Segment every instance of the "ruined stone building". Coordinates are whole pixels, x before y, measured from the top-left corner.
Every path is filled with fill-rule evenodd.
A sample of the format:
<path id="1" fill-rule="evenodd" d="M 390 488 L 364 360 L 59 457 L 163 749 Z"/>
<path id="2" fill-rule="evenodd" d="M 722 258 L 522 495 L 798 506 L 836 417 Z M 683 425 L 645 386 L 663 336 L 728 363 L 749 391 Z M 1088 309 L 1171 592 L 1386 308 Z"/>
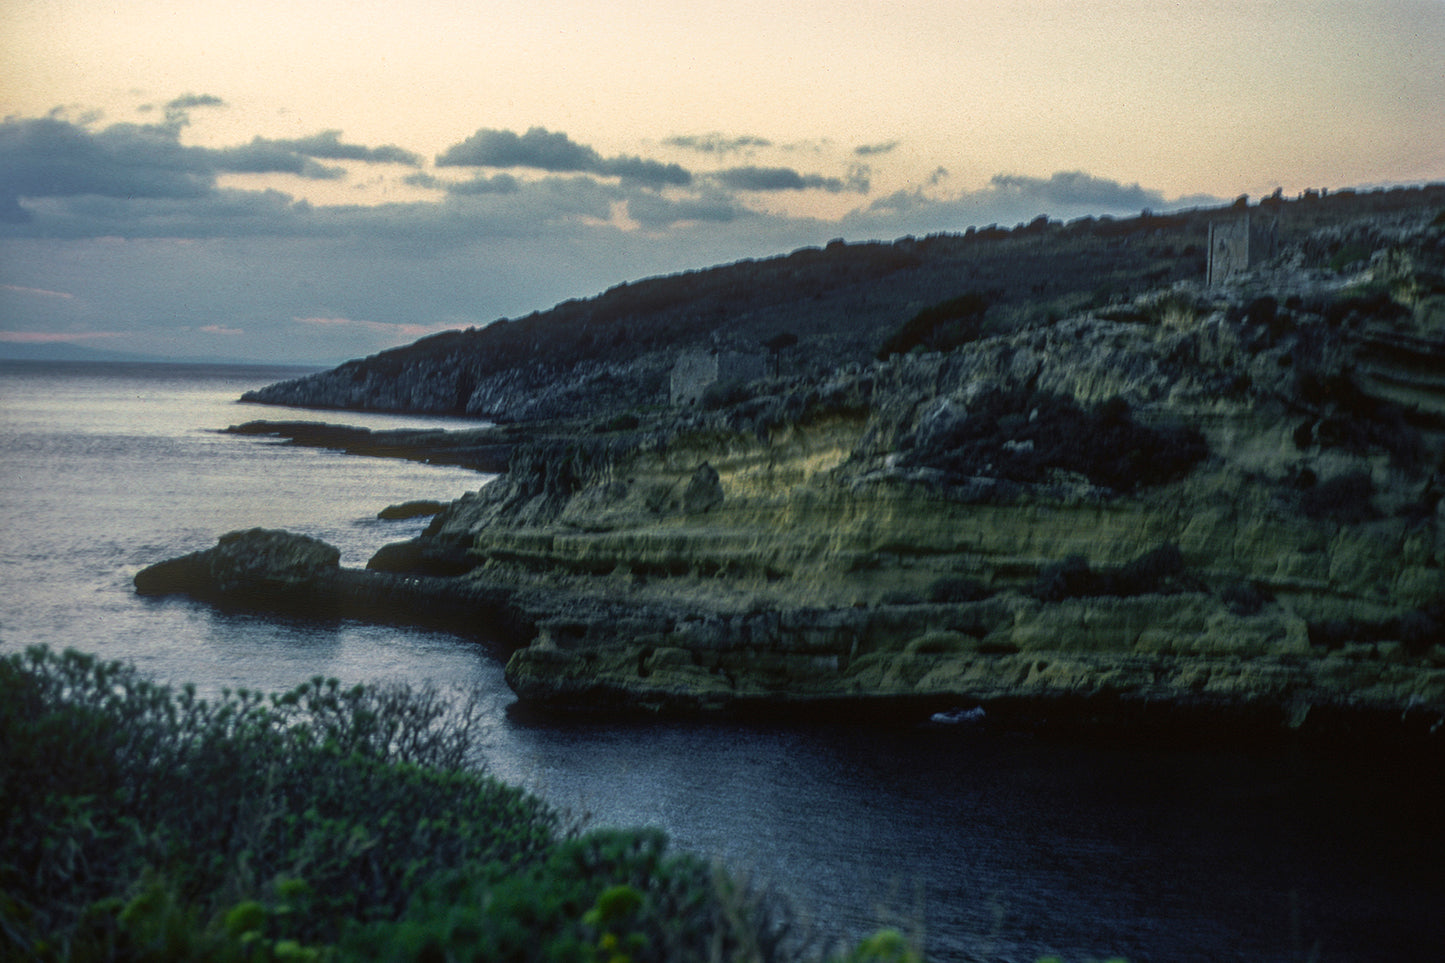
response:
<path id="1" fill-rule="evenodd" d="M 1275 218 L 1246 213 L 1231 218 L 1210 223 L 1209 229 L 1207 282 L 1211 287 L 1223 283 L 1233 276 L 1247 271 L 1274 256 L 1276 243 L 1277 223 Z"/>
<path id="2" fill-rule="evenodd" d="M 727 351 L 701 352 L 684 352 L 673 367 L 670 382 L 670 398 L 673 405 L 690 405 L 700 403 L 707 388 L 714 383 L 749 382 L 763 378 L 767 372 L 764 355 Z"/>

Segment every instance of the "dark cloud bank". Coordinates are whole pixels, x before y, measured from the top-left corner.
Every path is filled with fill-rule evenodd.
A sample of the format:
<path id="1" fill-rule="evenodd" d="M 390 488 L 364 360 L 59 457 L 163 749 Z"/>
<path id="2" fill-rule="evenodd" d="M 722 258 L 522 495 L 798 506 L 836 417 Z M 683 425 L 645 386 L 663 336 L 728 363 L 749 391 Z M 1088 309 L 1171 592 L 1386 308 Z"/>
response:
<path id="1" fill-rule="evenodd" d="M 436 166 L 478 166 L 498 168 L 530 168 L 552 172 L 578 172 L 618 178 L 653 187 L 669 185 L 684 186 L 692 182 L 692 175 L 678 164 L 666 164 L 633 156 L 602 157 L 595 149 L 572 141 L 566 134 L 533 126 L 522 136 L 507 130 L 481 129 L 464 141 L 449 148 L 436 158 Z"/>
<path id="2" fill-rule="evenodd" d="M 165 105 L 167 123 L 96 126 L 56 117 L 10 118 L 0 124 L 0 236 L 216 236 L 230 233 L 323 234 L 345 222 L 364 230 L 427 229 L 431 213 L 439 230 L 469 217 L 473 228 L 512 234 L 531 225 L 575 218 L 607 220 L 612 206 L 623 203 L 632 219 L 653 228 L 684 223 L 732 223 L 763 218 L 743 204 L 744 194 L 814 191 L 871 195 L 870 171 L 859 163 L 843 177 L 803 172 L 791 167 L 743 165 L 696 173 L 676 164 L 630 155 L 606 156 L 562 133 L 535 126 L 524 133 L 483 128 L 435 157 L 436 170 L 473 168 L 468 180 L 447 179 L 424 169 L 420 155 L 393 144 L 376 147 L 346 142 L 336 129 L 294 139 L 256 139 L 223 149 L 186 146 L 179 139 L 191 109 L 224 105 L 210 95 L 186 95 Z M 940 199 L 919 189 L 871 198 L 844 221 L 843 227 L 900 234 L 954 230 L 991 220 L 1030 219 L 1037 214 L 1120 213 L 1213 199 L 1166 199 L 1160 192 L 1079 172 L 1061 172 L 1046 178 L 1000 173 L 983 189 Z M 314 209 L 274 191 L 242 191 L 218 186 L 223 174 L 284 174 L 312 180 L 338 180 L 348 175 L 344 162 L 412 167 L 406 183 L 443 193 L 436 202 Z M 762 137 L 713 135 L 672 137 L 667 143 L 715 157 L 769 145 Z M 898 146 L 893 142 L 855 148 L 857 156 L 881 156 Z M 520 220 L 510 231 L 500 223 L 511 216 Z M 520 178 L 514 170 L 546 175 Z"/>
<path id="3" fill-rule="evenodd" d="M 0 126 L 0 222 L 15 224 L 31 222 L 33 213 L 21 200 L 104 198 L 134 202 L 143 208 L 147 201 L 168 200 L 209 201 L 224 193 L 217 188 L 217 177 L 229 173 L 265 174 L 284 173 L 311 179 L 337 179 L 346 175 L 345 168 L 322 165 L 317 158 L 419 166 L 419 156 L 392 145 L 374 148 L 342 142 L 338 131 L 327 131 L 298 140 L 271 140 L 257 137 L 247 144 L 219 149 L 181 145 L 178 114 L 167 104 L 170 121 L 161 125 L 116 124 L 97 130 L 56 117 L 6 119 Z"/>
<path id="4" fill-rule="evenodd" d="M 174 340 L 183 328 L 195 342 L 189 353 L 205 354 L 203 331 L 228 333 L 228 354 L 272 360 L 343 360 L 413 338 L 386 331 L 483 323 L 596 293 L 620 281 L 783 252 L 842 236 L 854 241 L 953 231 L 992 223 L 1011 225 L 1046 213 L 1058 219 L 1214 203 L 1214 198 L 1167 199 L 1158 191 L 1074 171 L 1042 177 L 1000 173 L 981 189 L 940 198 L 920 189 L 875 196 L 862 163 L 839 177 L 752 164 L 698 170 L 635 156 L 608 156 L 559 132 L 482 129 L 441 152 L 432 167 L 409 149 L 348 143 L 335 129 L 285 141 L 261 138 L 223 149 L 187 146 L 180 137 L 191 109 L 224 107 L 218 98 L 192 94 L 165 105 L 165 123 L 100 125 L 53 116 L 0 121 L 0 286 L 9 330 L 56 330 L 63 324 Z M 398 164 L 403 181 L 434 194 L 421 201 L 347 206 L 312 205 L 277 190 L 246 190 L 220 185 L 226 173 L 281 174 L 308 179 L 340 179 L 351 164 Z M 747 202 L 760 192 L 857 193 L 860 205 L 839 222 L 760 213 Z M 769 146 L 762 138 L 713 135 L 667 141 L 712 162 Z M 355 325 L 298 326 L 296 318 L 356 318 Z M 880 156 L 897 145 L 881 144 L 855 150 L 857 158 Z M 74 297 L 26 298 L 26 290 L 63 292 Z M 614 221 L 619 211 L 642 230 L 625 230 Z"/>

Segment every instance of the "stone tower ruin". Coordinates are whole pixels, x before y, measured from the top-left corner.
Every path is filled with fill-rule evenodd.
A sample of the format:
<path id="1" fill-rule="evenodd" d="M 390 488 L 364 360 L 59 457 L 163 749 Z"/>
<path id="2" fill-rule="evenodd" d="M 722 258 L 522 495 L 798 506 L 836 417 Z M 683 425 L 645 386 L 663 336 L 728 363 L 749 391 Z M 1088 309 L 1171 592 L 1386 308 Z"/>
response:
<path id="1" fill-rule="evenodd" d="M 1227 219 L 1211 222 L 1209 228 L 1207 284 L 1211 286 L 1222 284 L 1232 277 L 1247 271 L 1274 256 L 1276 243 L 1277 219 L 1245 214 Z"/>
<path id="2" fill-rule="evenodd" d="M 670 381 L 670 397 L 673 405 L 681 406 L 699 404 L 707 387 L 715 383 L 748 382 L 763 378 L 766 373 L 766 364 L 763 355 L 726 351 L 709 352 L 686 352 L 680 356 L 672 371 Z"/>

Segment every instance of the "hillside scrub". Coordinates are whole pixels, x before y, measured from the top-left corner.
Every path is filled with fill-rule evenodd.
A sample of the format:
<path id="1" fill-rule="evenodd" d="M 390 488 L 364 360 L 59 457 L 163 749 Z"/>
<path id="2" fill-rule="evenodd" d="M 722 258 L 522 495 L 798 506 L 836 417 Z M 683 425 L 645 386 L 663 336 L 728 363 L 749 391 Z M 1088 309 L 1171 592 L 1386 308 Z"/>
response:
<path id="1" fill-rule="evenodd" d="M 877 358 L 881 360 L 919 348 L 931 351 L 948 351 L 980 337 L 982 321 L 989 306 L 988 297 L 976 292 L 970 292 L 926 308 L 916 314 L 887 338 L 877 353 Z"/>

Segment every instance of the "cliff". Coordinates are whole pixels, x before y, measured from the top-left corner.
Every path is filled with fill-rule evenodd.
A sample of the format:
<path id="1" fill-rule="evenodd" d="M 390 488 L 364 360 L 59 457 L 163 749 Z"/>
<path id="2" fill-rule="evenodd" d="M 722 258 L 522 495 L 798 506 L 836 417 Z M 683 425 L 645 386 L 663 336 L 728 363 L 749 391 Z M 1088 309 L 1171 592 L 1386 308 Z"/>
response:
<path id="1" fill-rule="evenodd" d="M 1273 262 L 1222 287 L 1177 282 L 1071 314 L 949 315 L 948 351 L 925 348 L 764 381 L 681 411 L 646 409 L 515 440 L 505 475 L 447 507 L 416 542 L 387 547 L 365 572 L 308 574 L 313 599 L 342 599 L 405 619 L 443 598 L 457 622 L 511 642 L 506 679 L 525 703 L 556 708 L 739 710 L 849 705 L 910 712 L 982 705 L 994 711 L 1120 713 L 1151 706 L 1305 727 L 1352 719 L 1388 719 L 1434 733 L 1445 719 L 1445 223 L 1427 207 L 1316 227 L 1285 246 Z M 196 576 L 143 577 L 142 591 L 196 590 Z"/>

